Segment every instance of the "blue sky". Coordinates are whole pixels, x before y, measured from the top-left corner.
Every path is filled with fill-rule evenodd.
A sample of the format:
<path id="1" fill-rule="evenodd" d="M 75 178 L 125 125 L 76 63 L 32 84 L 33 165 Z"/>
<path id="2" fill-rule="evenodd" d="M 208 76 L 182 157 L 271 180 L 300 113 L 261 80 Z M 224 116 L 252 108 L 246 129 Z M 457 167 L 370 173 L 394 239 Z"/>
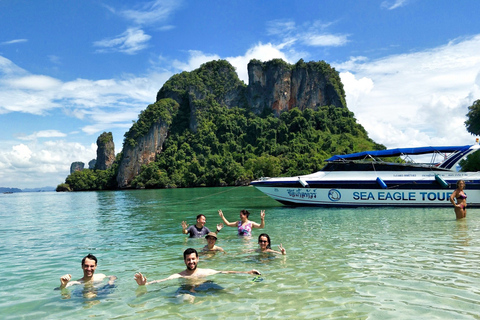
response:
<path id="1" fill-rule="evenodd" d="M 54 186 L 64 182 L 73 161 L 88 162 L 96 157 L 96 139 L 104 131 L 113 133 L 117 153 L 121 150 L 124 134 L 141 111 L 155 101 L 156 93 L 173 74 L 198 68 L 202 63 L 216 59 L 225 59 L 234 65 L 240 78 L 247 83 L 247 62 L 253 58 L 265 61 L 279 57 L 288 62 L 325 60 L 339 71 L 346 90 L 348 107 L 374 140 L 390 148 L 433 145 L 461 145 L 473 143 L 475 139 L 465 129 L 467 108 L 480 97 L 480 2 L 475 0 L 455 1 L 400 0 L 358 1 L 261 1 L 255 0 L 229 1 L 217 0 L 201 1 L 126 1 L 0 0 L 0 186 L 24 188 Z"/>

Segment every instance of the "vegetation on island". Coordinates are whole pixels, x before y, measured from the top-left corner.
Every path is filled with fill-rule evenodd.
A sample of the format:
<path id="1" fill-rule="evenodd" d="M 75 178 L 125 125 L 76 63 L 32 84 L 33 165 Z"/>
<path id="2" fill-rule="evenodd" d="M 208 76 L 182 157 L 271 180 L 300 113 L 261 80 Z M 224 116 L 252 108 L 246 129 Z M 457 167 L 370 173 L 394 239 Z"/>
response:
<path id="1" fill-rule="evenodd" d="M 141 172 L 132 182 L 133 188 L 154 188 L 244 185 L 257 178 L 268 176 L 285 176 L 305 174 L 320 170 L 324 165 L 323 161 L 335 153 L 345 153 L 384 148 L 370 140 L 362 126 L 357 123 L 348 109 L 333 108 L 326 106 L 317 111 L 307 109 L 302 112 L 295 108 L 276 118 L 271 114 L 265 117 L 256 116 L 252 113 L 240 108 L 226 109 L 212 102 L 199 119 L 196 134 L 187 128 L 177 129 L 165 142 L 163 152 L 158 155 L 156 161 L 144 166 Z"/>
<path id="2" fill-rule="evenodd" d="M 156 122 L 161 121 L 168 125 L 169 131 L 161 152 L 154 161 L 142 167 L 140 172 L 131 183 L 132 188 L 158 188 L 231 186 L 244 185 L 255 179 L 270 176 L 288 176 L 306 174 L 320 170 L 324 165 L 324 160 L 335 154 L 343 154 L 368 150 L 386 149 L 385 147 L 372 141 L 365 130 L 356 120 L 353 113 L 345 107 L 328 105 L 302 111 L 296 108 L 283 112 L 277 118 L 270 108 L 265 108 L 260 115 L 252 113 L 244 95 L 237 93 L 246 91 L 246 85 L 239 80 L 234 68 L 227 61 L 217 61 L 204 64 L 199 69 L 174 75 L 164 85 L 157 95 L 157 102 L 147 107 L 125 135 L 124 146 L 134 147 Z M 118 154 L 112 168 L 105 170 L 84 170 L 72 173 L 60 187 L 65 190 L 108 190 L 117 188 L 116 177 L 122 155 Z M 345 106 L 345 93 L 338 72 L 323 61 L 308 64 L 308 68 L 319 68 L 337 93 Z M 289 68 L 294 67 L 278 59 L 268 63 L 277 63 Z M 226 107 L 225 102 L 234 99 L 236 107 Z M 307 64 L 301 60 L 295 66 L 307 68 Z"/>
<path id="3" fill-rule="evenodd" d="M 472 105 L 468 107 L 467 120 L 465 121 L 465 125 L 468 132 L 474 135 L 480 136 L 480 100 L 476 100 Z M 461 160 L 460 164 L 461 168 L 461 171 L 480 171 L 480 151 L 476 151 L 476 152 L 468 156 L 465 160 Z"/>
<path id="4" fill-rule="evenodd" d="M 119 161 L 121 158 L 121 153 L 118 153 L 112 167 L 106 170 L 92 169 L 84 169 L 79 171 L 75 171 L 66 177 L 65 183 L 59 184 L 56 189 L 57 192 L 64 191 L 83 191 L 106 190 L 113 190 L 117 189 L 116 177 L 118 168 Z"/>
<path id="5" fill-rule="evenodd" d="M 174 187 L 223 186 L 245 185 L 254 179 L 267 176 L 290 176 L 310 173 L 322 169 L 325 160 L 333 154 L 343 154 L 373 149 L 384 149 L 383 145 L 378 145 L 368 138 L 366 131 L 356 121 L 348 109 L 325 106 L 316 111 L 308 109 L 302 112 L 295 108 L 276 118 L 271 114 L 265 117 L 260 117 L 240 108 L 227 109 L 213 102 L 199 118 L 197 132 L 193 132 L 187 127 L 180 129 L 175 120 L 172 125 L 175 129 L 164 144 L 163 152 L 158 155 L 156 161 L 142 167 L 140 174 L 132 182 L 132 188 L 170 188 Z M 119 165 L 117 160 L 109 170 L 84 170 L 75 172 L 68 176 L 65 183 L 74 191 L 85 190 L 107 190 L 116 188 L 116 169 Z M 126 143 L 130 143 L 129 134 L 125 134 Z"/>

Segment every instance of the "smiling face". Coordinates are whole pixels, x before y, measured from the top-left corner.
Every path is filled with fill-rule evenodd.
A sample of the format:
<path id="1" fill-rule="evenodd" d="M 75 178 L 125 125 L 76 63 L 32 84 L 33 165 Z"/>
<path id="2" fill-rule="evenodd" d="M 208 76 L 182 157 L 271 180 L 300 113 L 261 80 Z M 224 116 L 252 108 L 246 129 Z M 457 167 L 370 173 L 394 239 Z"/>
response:
<path id="1" fill-rule="evenodd" d="M 208 247 L 212 248 L 213 246 L 214 248 L 217 239 L 215 237 L 209 236 L 207 237 L 206 238 L 208 245 Z"/>
<path id="2" fill-rule="evenodd" d="M 205 223 L 206 223 L 206 219 L 205 216 L 200 216 L 197 220 L 197 227 L 201 228 L 204 227 Z"/>
<path id="3" fill-rule="evenodd" d="M 88 258 L 87 257 L 82 265 L 82 267 L 84 274 L 84 278 L 87 279 L 88 279 L 94 276 L 93 275 L 97 266 L 96 261 Z"/>
<path id="4" fill-rule="evenodd" d="M 199 260 L 197 255 L 195 253 L 191 253 L 191 254 L 185 256 L 185 260 L 184 261 L 186 266 L 188 270 L 192 271 L 196 270 L 197 266 Z"/>
<path id="5" fill-rule="evenodd" d="M 263 251 L 267 249 L 270 244 L 267 237 L 263 236 L 260 236 L 258 242 L 261 250 Z"/>

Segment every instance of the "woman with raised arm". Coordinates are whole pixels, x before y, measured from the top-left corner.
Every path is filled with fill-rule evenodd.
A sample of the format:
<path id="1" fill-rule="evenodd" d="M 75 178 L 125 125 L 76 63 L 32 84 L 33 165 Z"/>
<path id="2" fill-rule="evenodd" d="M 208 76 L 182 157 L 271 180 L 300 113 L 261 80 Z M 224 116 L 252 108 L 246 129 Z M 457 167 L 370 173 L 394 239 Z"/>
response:
<path id="1" fill-rule="evenodd" d="M 278 247 L 280 251 L 278 251 L 271 249 L 271 241 L 269 235 L 265 233 L 262 233 L 259 237 L 258 239 L 259 249 L 256 250 L 256 252 L 263 253 L 274 253 L 279 254 L 286 255 L 286 252 L 281 243 Z"/>
<path id="2" fill-rule="evenodd" d="M 240 221 L 230 222 L 224 217 L 222 210 L 218 210 L 219 215 L 227 226 L 232 227 L 237 227 L 239 236 L 252 236 L 251 232 L 253 228 L 260 228 L 260 229 L 265 227 L 265 210 L 261 210 L 260 216 L 261 218 L 261 223 L 259 224 L 255 222 L 248 219 L 250 214 L 247 210 L 240 210 Z"/>

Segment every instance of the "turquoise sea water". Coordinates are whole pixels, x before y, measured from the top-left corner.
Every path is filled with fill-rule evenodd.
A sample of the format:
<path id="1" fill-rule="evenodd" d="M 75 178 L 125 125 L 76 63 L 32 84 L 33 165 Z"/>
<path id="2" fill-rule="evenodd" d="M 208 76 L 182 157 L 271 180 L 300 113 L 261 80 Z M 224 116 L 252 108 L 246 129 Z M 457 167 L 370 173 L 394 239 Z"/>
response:
<path id="1" fill-rule="evenodd" d="M 480 319 L 480 209 L 470 209 L 465 220 L 455 221 L 453 209 L 434 208 L 430 209 L 360 208 L 351 209 L 295 208 L 282 206 L 251 187 L 69 193 L 28 193 L 0 194 L 0 262 L 0 314 L 2 319 L 224 319 Z M 255 268 L 262 272 L 263 282 L 252 282 L 253 276 L 242 274 L 214 275 L 193 295 L 177 295 L 188 290 L 186 283 L 178 279 L 139 288 L 133 278 L 135 272 L 142 271 L 149 280 L 160 279 L 185 269 L 182 253 L 187 247 L 202 248 L 207 242 L 203 239 L 187 239 L 181 232 L 181 220 L 194 224 L 196 214 L 203 213 L 207 218 L 207 226 L 212 229 L 221 221 L 217 211 L 222 209 L 227 219 L 235 221 L 244 207 L 252 212 L 250 220 L 260 222 L 259 210 L 266 209 L 266 226 L 264 230 L 254 229 L 252 239 L 237 238 L 235 228 L 224 227 L 217 243 L 228 253 L 200 258 L 199 267 L 243 271 Z M 65 294 L 56 289 L 61 275 L 69 273 L 76 279 L 82 277 L 81 258 L 89 253 L 96 255 L 99 261 L 96 273 L 118 276 L 115 288 L 100 290 L 95 298 L 85 297 L 82 286 L 75 286 Z M 258 246 L 256 239 L 261 232 L 267 232 L 271 237 L 274 250 L 281 242 L 287 251 L 287 256 L 265 257 L 253 252 Z"/>

